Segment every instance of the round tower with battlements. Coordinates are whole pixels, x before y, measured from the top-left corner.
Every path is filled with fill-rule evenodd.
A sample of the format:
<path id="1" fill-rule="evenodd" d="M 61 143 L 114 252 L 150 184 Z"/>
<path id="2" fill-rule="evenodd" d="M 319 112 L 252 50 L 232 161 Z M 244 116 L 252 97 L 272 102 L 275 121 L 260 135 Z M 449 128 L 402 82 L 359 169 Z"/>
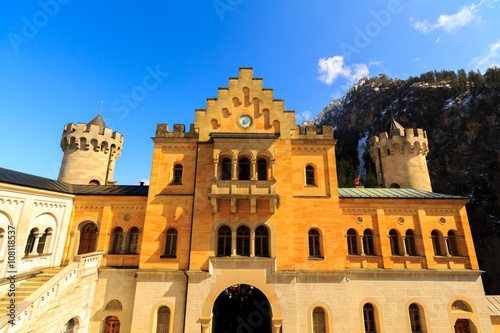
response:
<path id="1" fill-rule="evenodd" d="M 426 132 L 422 129 L 404 128 L 392 118 L 389 133 L 385 132 L 371 138 L 369 142 L 370 153 L 372 159 L 375 163 L 376 167 L 378 184 L 386 188 L 410 188 L 428 191 L 432 191 L 430 179 L 426 161 L 426 156 L 428 152 L 428 144 Z"/>
<path id="2" fill-rule="evenodd" d="M 123 137 L 120 133 L 111 131 L 113 130 L 106 127 L 102 117 L 98 115 L 88 123 L 69 124 L 64 127 L 64 131 L 62 136 L 61 145 L 64 154 L 59 173 L 58 180 L 73 184 L 92 185 L 108 185 L 113 184 L 113 177 L 115 161 L 120 156 L 123 143 Z"/>

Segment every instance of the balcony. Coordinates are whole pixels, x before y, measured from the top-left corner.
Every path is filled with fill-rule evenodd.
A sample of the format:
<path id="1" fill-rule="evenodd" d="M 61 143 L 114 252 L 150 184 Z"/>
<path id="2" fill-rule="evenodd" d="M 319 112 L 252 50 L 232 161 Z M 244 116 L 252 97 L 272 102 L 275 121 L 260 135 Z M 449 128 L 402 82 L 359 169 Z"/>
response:
<path id="1" fill-rule="evenodd" d="M 238 180 L 212 180 L 211 191 L 208 196 L 211 201 L 213 213 L 218 213 L 218 199 L 230 200 L 231 204 L 231 213 L 237 213 L 237 200 L 250 200 L 250 213 L 256 213 L 257 207 L 257 200 L 269 200 L 269 212 L 274 213 L 277 205 L 279 197 L 275 190 L 275 180 L 265 181 L 252 180 L 248 181 Z"/>

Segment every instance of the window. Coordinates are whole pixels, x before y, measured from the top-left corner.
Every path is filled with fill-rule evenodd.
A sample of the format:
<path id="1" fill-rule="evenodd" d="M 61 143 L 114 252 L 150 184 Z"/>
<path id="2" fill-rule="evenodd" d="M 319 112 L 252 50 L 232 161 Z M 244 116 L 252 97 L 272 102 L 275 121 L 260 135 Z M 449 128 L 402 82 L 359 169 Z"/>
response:
<path id="1" fill-rule="evenodd" d="M 239 161 L 239 175 L 238 179 L 241 180 L 250 180 L 250 161 L 248 158 L 244 157 L 241 157 Z"/>
<path id="2" fill-rule="evenodd" d="M 375 323 L 375 317 L 374 308 L 372 304 L 368 303 L 364 305 L 363 310 L 365 333 L 377 333 Z"/>
<path id="3" fill-rule="evenodd" d="M 357 243 L 357 234 L 355 230 L 353 229 L 349 229 L 347 233 L 348 253 L 350 255 L 356 255 L 358 254 Z"/>
<path id="4" fill-rule="evenodd" d="M 441 248 L 440 235 L 438 231 L 434 230 L 433 230 L 431 234 L 432 241 L 433 245 L 434 251 L 435 256 L 442 256 L 443 254 Z"/>
<path id="5" fill-rule="evenodd" d="M 449 230 L 447 240 L 448 250 L 451 256 L 457 256 L 459 255 L 457 249 L 455 232 L 453 230 Z"/>
<path id="6" fill-rule="evenodd" d="M 389 235 L 391 247 L 391 251 L 392 255 L 400 255 L 399 244 L 399 234 L 395 229 L 391 229 L 393 230 L 390 230 Z"/>
<path id="7" fill-rule="evenodd" d="M 111 251 L 111 253 L 117 254 L 121 252 L 122 248 L 123 240 L 123 229 L 120 227 L 116 227 L 113 233 L 114 234 L 113 245 Z"/>
<path id="8" fill-rule="evenodd" d="M 250 254 L 250 231 L 248 227 L 244 226 L 240 226 L 237 230 L 237 236 L 236 234 L 237 240 L 237 255 L 245 256 L 249 256 Z"/>
<path id="9" fill-rule="evenodd" d="M 74 319 L 70 319 L 65 325 L 62 330 L 62 332 L 69 333 L 74 333 L 75 331 L 75 325 L 76 327 L 75 321 Z"/>
<path id="10" fill-rule="evenodd" d="M 173 228 L 169 228 L 166 233 L 166 240 L 165 253 L 164 257 L 171 257 L 175 258 L 176 256 L 177 235 L 177 230 Z"/>
<path id="11" fill-rule="evenodd" d="M 35 235 L 38 230 L 37 228 L 31 230 L 29 235 L 27 241 L 25 249 L 25 256 L 28 256 L 33 250 L 34 245 L 36 236 Z"/>
<path id="12" fill-rule="evenodd" d="M 410 256 L 415 256 L 417 255 L 415 245 L 415 239 L 414 234 L 412 230 L 407 230 L 405 236 L 405 243 L 407 254 Z"/>
<path id="13" fill-rule="evenodd" d="M 411 332 L 414 333 L 422 333 L 423 331 L 422 332 L 421 318 L 418 305 L 414 303 L 412 303 L 409 307 L 409 313 L 411 328 Z"/>
<path id="14" fill-rule="evenodd" d="M 183 166 L 180 164 L 175 164 L 174 169 L 174 176 L 172 184 L 179 185 L 183 184 L 182 183 Z"/>
<path id="15" fill-rule="evenodd" d="M 222 162 L 222 172 L 221 179 L 224 180 L 231 180 L 231 159 L 227 158 L 224 158 Z"/>
<path id="16" fill-rule="evenodd" d="M 42 236 L 40 237 L 39 242 L 37 247 L 37 251 L 39 254 L 43 254 L 44 252 L 48 252 L 50 244 L 50 240 L 52 235 L 52 230 L 51 228 L 47 228 Z"/>
<path id="17" fill-rule="evenodd" d="M 326 333 L 325 317 L 325 313 L 324 309 L 320 307 L 316 307 L 313 311 L 313 333 Z"/>
<path id="18" fill-rule="evenodd" d="M 110 316 L 105 319 L 105 328 L 104 333 L 119 333 L 120 331 L 120 323 L 119 319 L 115 316 Z"/>
<path id="19" fill-rule="evenodd" d="M 310 186 L 314 186 L 315 184 L 315 176 L 314 167 L 309 165 L 307 165 L 305 170 L 306 178 L 306 185 Z"/>
<path id="20" fill-rule="evenodd" d="M 267 160 L 265 159 L 259 159 L 257 162 L 257 168 L 258 176 L 258 180 L 263 181 L 267 180 Z"/>
<path id="21" fill-rule="evenodd" d="M 255 232 L 255 255 L 261 257 L 268 257 L 269 255 L 269 234 L 268 229 L 264 226 L 258 226 Z"/>
<path id="22" fill-rule="evenodd" d="M 94 179 L 95 180 L 91 180 L 89 183 L 89 185 L 94 185 L 99 186 L 100 184 L 100 182 L 99 181 Z"/>
<path id="23" fill-rule="evenodd" d="M 320 238 L 320 234 L 318 230 L 316 229 L 311 229 L 308 234 L 309 238 L 309 257 L 321 257 Z"/>
<path id="24" fill-rule="evenodd" d="M 373 236 L 373 234 L 371 230 L 370 229 L 366 229 L 363 234 L 363 243 L 364 253 L 367 255 L 374 255 Z"/>
<path id="25" fill-rule="evenodd" d="M 163 306 L 158 309 L 157 323 L 157 333 L 169 333 L 170 315 L 170 311 L 168 307 L 164 306 Z"/>
<path id="26" fill-rule="evenodd" d="M 98 233 L 98 229 L 96 225 L 92 223 L 88 223 L 82 228 L 81 233 L 80 243 L 79 247 L 78 254 L 83 254 L 93 252 L 96 250 L 96 246 Z"/>
<path id="27" fill-rule="evenodd" d="M 218 241 L 217 256 L 230 256 L 231 254 L 231 229 L 227 226 L 224 225 L 219 228 L 218 235 Z"/>
<path id="28" fill-rule="evenodd" d="M 137 254 L 138 241 L 139 235 L 139 229 L 136 227 L 134 227 L 130 229 L 129 234 L 129 240 L 127 248 L 127 253 L 132 254 Z"/>

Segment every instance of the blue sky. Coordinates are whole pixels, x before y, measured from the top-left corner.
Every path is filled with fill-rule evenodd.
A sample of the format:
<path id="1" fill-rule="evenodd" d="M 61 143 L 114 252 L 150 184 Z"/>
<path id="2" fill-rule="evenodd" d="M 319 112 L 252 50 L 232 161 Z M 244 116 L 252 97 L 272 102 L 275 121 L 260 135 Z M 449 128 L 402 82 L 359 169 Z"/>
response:
<path id="1" fill-rule="evenodd" d="M 217 97 L 217 88 L 227 86 L 229 77 L 238 76 L 238 67 L 254 67 L 254 76 L 263 78 L 265 87 L 274 88 L 275 98 L 284 98 L 286 109 L 296 110 L 297 121 L 316 116 L 333 98 L 340 98 L 361 76 L 374 76 L 380 73 L 403 79 L 433 69 L 481 69 L 500 64 L 500 2 L 491 0 L 461 1 L 394 0 L 386 1 L 205 0 L 201 1 L 174 0 L 131 2 L 105 1 L 43 0 L 4 3 L 0 13 L 0 167 L 56 179 L 63 154 L 59 145 L 64 124 L 90 121 L 97 114 L 103 101 L 102 115 L 107 126 L 125 135 L 123 152 L 117 163 L 114 179 L 121 184 L 130 184 L 149 179 L 156 123 L 183 123 L 187 126 L 194 121 L 194 109 L 206 107 L 206 97 Z M 148 75 L 157 79 L 143 82 Z"/>

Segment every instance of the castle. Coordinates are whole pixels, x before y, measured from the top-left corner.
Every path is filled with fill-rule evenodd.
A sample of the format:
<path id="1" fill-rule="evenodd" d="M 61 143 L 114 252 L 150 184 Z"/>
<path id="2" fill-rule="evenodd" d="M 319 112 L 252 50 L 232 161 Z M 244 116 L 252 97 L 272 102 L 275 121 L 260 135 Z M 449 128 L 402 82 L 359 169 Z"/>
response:
<path id="1" fill-rule="evenodd" d="M 465 207 L 466 198 L 432 192 L 425 156 L 428 151 L 426 133 L 421 129 L 405 129 L 393 119 L 389 131 L 370 139 L 370 153 L 376 165 L 379 188 L 338 188 L 335 153 L 336 138 L 331 127 L 295 126 L 295 111 L 285 110 L 283 100 L 275 99 L 272 89 L 263 88 L 263 79 L 254 78 L 252 68 L 240 68 L 238 77 L 230 78 L 228 88 L 219 88 L 217 98 L 208 98 L 206 108 L 195 110 L 195 120 L 188 130 L 182 125 L 157 124 L 149 186 L 124 186 L 113 183 L 113 172 L 124 143 L 123 136 L 107 128 L 99 115 L 87 124 L 67 124 L 60 143 L 64 154 L 58 181 L 0 168 L 0 249 L 1 267 L 0 332 L 106 332 L 162 333 L 193 332 L 325 333 L 342 332 L 500 332 L 500 296 L 485 297 Z M 14 271 L 17 281 L 10 281 Z"/>

